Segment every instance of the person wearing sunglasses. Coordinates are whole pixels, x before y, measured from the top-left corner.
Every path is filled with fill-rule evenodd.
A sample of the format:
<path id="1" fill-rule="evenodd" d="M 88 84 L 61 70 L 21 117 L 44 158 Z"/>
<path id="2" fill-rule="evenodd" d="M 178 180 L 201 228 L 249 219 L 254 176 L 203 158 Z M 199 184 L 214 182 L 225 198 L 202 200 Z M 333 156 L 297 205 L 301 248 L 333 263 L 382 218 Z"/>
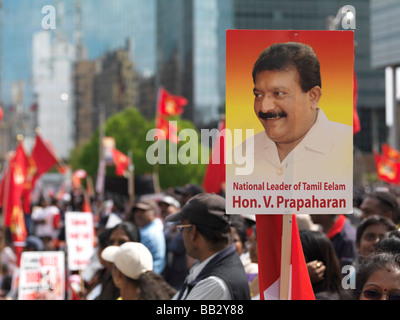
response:
<path id="1" fill-rule="evenodd" d="M 225 211 L 225 199 L 219 195 L 206 193 L 202 193 L 191 198 L 179 212 L 168 216 L 166 222 L 176 221 L 180 224 L 176 228 L 181 232 L 185 248 L 188 255 L 196 260 L 183 284 L 172 300 L 250 300 L 249 286 L 243 265 L 232 241 L 230 223 Z"/>
<path id="2" fill-rule="evenodd" d="M 364 260 L 359 267 L 357 274 L 355 295 L 358 300 L 400 300 L 400 255 L 385 252 L 383 253 L 379 253 L 371 257 Z"/>

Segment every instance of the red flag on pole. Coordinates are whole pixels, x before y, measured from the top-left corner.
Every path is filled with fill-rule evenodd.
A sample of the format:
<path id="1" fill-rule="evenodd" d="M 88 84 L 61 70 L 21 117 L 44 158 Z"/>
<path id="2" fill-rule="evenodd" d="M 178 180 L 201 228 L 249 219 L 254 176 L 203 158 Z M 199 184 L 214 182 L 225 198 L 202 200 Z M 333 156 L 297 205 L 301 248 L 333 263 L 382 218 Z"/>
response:
<path id="1" fill-rule="evenodd" d="M 259 275 L 260 297 L 261 300 L 275 300 L 280 299 L 281 267 L 281 250 L 283 245 L 282 240 L 283 215 L 256 215 L 257 240 L 258 252 Z M 290 267 L 290 278 L 288 279 L 289 287 L 289 300 L 315 300 L 315 298 L 305 260 L 301 243 L 295 215 L 293 215 L 291 220 L 292 227 L 291 244 Z"/>
<path id="2" fill-rule="evenodd" d="M 400 152 L 388 144 L 384 143 L 382 145 L 382 156 L 395 162 L 400 162 Z"/>
<path id="3" fill-rule="evenodd" d="M 130 158 L 126 155 L 120 151 L 115 148 L 112 148 L 112 156 L 116 169 L 115 173 L 120 176 L 124 176 L 125 172 L 128 168 L 130 163 Z"/>
<path id="4" fill-rule="evenodd" d="M 21 257 L 22 251 L 21 243 L 23 243 L 27 237 L 27 233 L 21 199 L 25 184 L 26 179 L 27 159 L 21 140 L 16 149 L 15 154 L 10 161 L 10 166 L 8 172 L 9 174 L 6 179 L 5 189 L 6 195 L 6 201 L 3 208 L 5 213 L 4 220 L 5 225 L 10 228 L 11 233 L 14 244 L 14 249 L 18 259 L 18 266 Z"/>
<path id="5" fill-rule="evenodd" d="M 178 130 L 177 126 L 169 121 L 168 121 L 171 116 L 182 115 L 184 108 L 188 102 L 186 98 L 182 96 L 173 95 L 163 88 L 160 88 L 159 90 L 157 103 L 156 128 L 165 132 L 165 136 L 157 135 L 158 139 L 166 139 L 172 141 L 170 142 L 178 143 L 178 138 L 177 134 Z"/>
<path id="6" fill-rule="evenodd" d="M 5 225 L 9 227 L 11 226 L 11 222 L 13 210 L 14 202 L 17 201 L 21 204 L 21 198 L 24 188 L 26 180 L 27 161 L 27 157 L 21 141 L 20 141 L 16 149 L 14 156 L 11 158 L 8 173 L 9 175 L 5 177 L 5 188 L 7 201 L 4 204 L 4 209 L 5 214 L 4 221 Z"/>
<path id="7" fill-rule="evenodd" d="M 27 179 L 23 196 L 24 200 L 24 211 L 28 214 L 30 211 L 30 197 L 36 183 L 40 176 L 48 171 L 55 165 L 59 162 L 52 147 L 50 143 L 45 143 L 42 139 L 40 135 L 36 132 L 36 138 L 34 147 L 33 147 L 31 155 L 28 160 L 27 175 Z"/>
<path id="8" fill-rule="evenodd" d="M 31 156 L 34 161 L 36 168 L 36 175 L 40 175 L 48 171 L 55 165 L 59 162 L 53 150 L 52 146 L 48 143 L 45 143 L 37 132 L 35 144 L 33 148 Z"/>
<path id="9" fill-rule="evenodd" d="M 188 101 L 185 97 L 173 95 L 163 88 L 160 88 L 159 90 L 158 107 L 158 111 L 159 115 L 166 116 L 170 116 L 181 115 L 184 111 L 183 107 L 187 105 Z"/>
<path id="10" fill-rule="evenodd" d="M 383 155 L 382 156 L 376 152 L 374 152 L 374 158 L 377 172 L 377 176 L 379 180 L 386 182 L 390 184 L 398 185 L 400 182 L 400 162 L 394 160 Z"/>
<path id="11" fill-rule="evenodd" d="M 224 189 L 224 185 L 226 177 L 225 168 L 225 119 L 222 119 L 219 126 L 219 134 L 213 148 L 212 153 L 205 174 L 202 185 L 203 188 L 206 192 L 219 194 Z"/>

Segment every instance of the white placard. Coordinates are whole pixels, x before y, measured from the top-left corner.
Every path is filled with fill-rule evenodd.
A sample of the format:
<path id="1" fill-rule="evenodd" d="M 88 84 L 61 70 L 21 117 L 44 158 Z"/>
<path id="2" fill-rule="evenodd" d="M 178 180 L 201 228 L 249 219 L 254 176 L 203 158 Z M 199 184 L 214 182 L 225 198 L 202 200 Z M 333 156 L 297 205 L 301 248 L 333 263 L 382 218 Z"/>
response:
<path id="1" fill-rule="evenodd" d="M 94 246 L 93 248 L 94 238 L 93 215 L 94 214 L 85 212 L 67 212 L 65 216 L 65 223 L 68 264 L 68 268 L 72 271 L 85 269 L 89 263 L 90 259 L 94 252 Z"/>
<path id="2" fill-rule="evenodd" d="M 23 252 L 21 259 L 20 274 L 18 292 L 18 300 L 64 300 L 65 292 L 65 253 L 61 251 L 35 251 L 31 252 Z"/>

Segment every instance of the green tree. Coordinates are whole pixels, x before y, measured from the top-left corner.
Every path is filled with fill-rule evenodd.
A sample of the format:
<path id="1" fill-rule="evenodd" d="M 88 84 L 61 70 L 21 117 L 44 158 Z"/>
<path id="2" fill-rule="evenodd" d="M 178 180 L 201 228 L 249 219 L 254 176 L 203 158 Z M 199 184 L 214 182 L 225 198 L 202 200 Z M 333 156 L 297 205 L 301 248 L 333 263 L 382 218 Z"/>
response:
<path id="1" fill-rule="evenodd" d="M 160 187 L 164 189 L 171 187 L 183 185 L 189 182 L 192 183 L 201 184 L 204 174 L 206 168 L 206 164 L 201 164 L 201 154 L 205 152 L 206 155 L 211 150 L 207 147 L 201 146 L 200 134 L 196 131 L 197 135 L 197 140 L 190 140 L 180 141 L 177 146 L 176 150 L 187 150 L 186 154 L 186 159 L 190 156 L 191 161 L 186 164 L 178 163 L 172 165 L 168 159 L 170 144 L 167 140 L 166 144 L 167 164 L 151 165 L 145 157 L 150 146 L 154 144 L 154 140 L 146 140 L 147 134 L 154 126 L 155 121 L 147 121 L 136 108 L 127 108 L 127 109 L 108 118 L 105 124 L 105 135 L 110 136 L 115 138 L 117 149 L 126 154 L 131 150 L 135 171 L 135 175 L 142 175 L 157 170 L 159 177 Z M 74 170 L 81 168 L 86 170 L 92 177 L 96 178 L 99 160 L 99 130 L 96 130 L 89 142 L 80 148 L 76 148 L 71 154 L 70 162 Z M 195 130 L 194 125 L 189 121 L 180 119 L 180 117 L 174 117 L 173 120 L 177 121 L 178 126 L 178 130 L 189 129 Z M 115 167 L 107 167 L 107 175 L 114 175 Z"/>

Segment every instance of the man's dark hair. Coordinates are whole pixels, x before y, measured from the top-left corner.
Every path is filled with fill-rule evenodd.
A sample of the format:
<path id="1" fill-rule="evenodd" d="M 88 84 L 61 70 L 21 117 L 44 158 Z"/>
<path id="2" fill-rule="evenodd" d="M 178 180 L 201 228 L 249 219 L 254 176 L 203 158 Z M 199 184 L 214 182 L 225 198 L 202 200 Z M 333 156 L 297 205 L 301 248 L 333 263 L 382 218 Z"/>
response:
<path id="1" fill-rule="evenodd" d="M 375 248 L 375 252 L 387 252 L 395 254 L 400 254 L 400 231 L 396 230 L 392 230 L 382 239 L 377 243 Z"/>
<path id="2" fill-rule="evenodd" d="M 286 43 L 277 43 L 270 46 L 263 50 L 254 65 L 252 75 L 254 84 L 257 74 L 265 70 L 272 71 L 285 71 L 291 67 L 296 67 L 300 78 L 300 85 L 303 92 L 307 92 L 314 87 L 317 86 L 321 87 L 321 83 L 320 66 L 318 58 L 313 49 L 309 46 L 305 44 L 294 42 L 290 42 Z"/>
<path id="3" fill-rule="evenodd" d="M 396 197 L 393 193 L 385 191 L 376 191 L 371 193 L 367 194 L 365 198 L 374 198 L 378 200 L 380 204 L 380 207 L 384 213 L 388 211 L 392 211 L 392 219 L 394 223 L 400 223 L 400 207 Z"/>
<path id="4" fill-rule="evenodd" d="M 367 228 L 372 225 L 382 225 L 386 227 L 388 231 L 391 231 L 396 230 L 396 226 L 393 221 L 385 217 L 381 216 L 374 215 L 367 218 L 363 220 L 359 226 L 357 227 L 356 238 L 356 243 L 360 243 L 362 236 Z"/>

